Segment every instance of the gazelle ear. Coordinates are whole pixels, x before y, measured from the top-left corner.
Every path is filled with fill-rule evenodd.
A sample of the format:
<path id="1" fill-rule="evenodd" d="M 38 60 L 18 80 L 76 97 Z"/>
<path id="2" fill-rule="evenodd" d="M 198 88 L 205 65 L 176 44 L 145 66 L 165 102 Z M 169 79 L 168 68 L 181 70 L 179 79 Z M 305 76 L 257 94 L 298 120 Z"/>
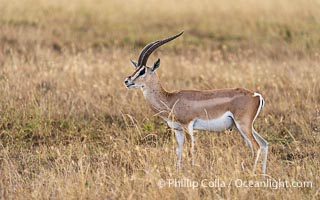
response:
<path id="1" fill-rule="evenodd" d="M 138 66 L 138 64 L 134 61 L 130 59 L 131 62 L 136 69 Z"/>
<path id="2" fill-rule="evenodd" d="M 156 70 L 160 65 L 160 60 L 158 57 L 158 59 L 153 65 L 151 68 L 151 70 L 152 72 Z"/>

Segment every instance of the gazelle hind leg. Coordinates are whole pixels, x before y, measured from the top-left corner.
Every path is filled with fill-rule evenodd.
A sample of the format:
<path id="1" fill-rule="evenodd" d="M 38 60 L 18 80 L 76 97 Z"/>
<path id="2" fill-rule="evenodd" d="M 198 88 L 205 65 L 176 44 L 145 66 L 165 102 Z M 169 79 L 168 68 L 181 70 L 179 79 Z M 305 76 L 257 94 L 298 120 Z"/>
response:
<path id="1" fill-rule="evenodd" d="M 240 133 L 242 137 L 246 142 L 249 146 L 252 154 L 253 157 L 254 155 L 254 149 L 253 145 L 251 141 L 248 137 L 245 130 L 244 129 L 235 119 L 233 119 L 236 127 L 237 129 Z"/>
<path id="2" fill-rule="evenodd" d="M 254 168 L 256 168 L 256 165 L 259 157 L 258 157 L 261 151 L 263 153 L 262 164 L 262 174 L 265 175 L 266 171 L 267 162 L 268 148 L 268 142 L 257 133 L 254 129 L 253 127 L 252 130 L 253 135 L 259 144 L 260 146 L 259 151 L 258 149 L 259 154 L 258 154 L 256 159 L 255 161 Z"/>
<path id="3" fill-rule="evenodd" d="M 259 158 L 261 151 L 261 145 L 254 135 L 253 132 L 252 126 L 245 122 L 246 121 L 240 121 L 242 120 L 236 121 L 234 120 L 236 126 L 242 136 L 246 141 L 248 143 L 252 153 L 253 158 L 256 151 L 256 154 L 255 161 L 253 167 L 253 172 L 255 172 L 256 168 L 256 164 Z"/>
<path id="4" fill-rule="evenodd" d="M 257 149 L 257 154 L 255 160 L 253 168 L 253 172 L 257 171 L 256 170 L 256 166 L 260 156 L 261 151 L 261 147 L 259 147 L 258 151 Z"/>
<path id="5" fill-rule="evenodd" d="M 254 122 L 261 110 L 264 105 L 264 100 L 261 94 L 257 93 L 254 93 L 254 96 L 258 96 L 259 98 L 259 106 L 255 116 L 252 122 L 252 134 L 258 143 L 260 147 L 254 164 L 254 171 L 255 169 L 261 152 L 263 153 L 262 164 L 262 174 L 265 175 L 266 171 L 267 162 L 268 146 L 268 142 L 262 137 L 254 130 L 253 125 Z"/>

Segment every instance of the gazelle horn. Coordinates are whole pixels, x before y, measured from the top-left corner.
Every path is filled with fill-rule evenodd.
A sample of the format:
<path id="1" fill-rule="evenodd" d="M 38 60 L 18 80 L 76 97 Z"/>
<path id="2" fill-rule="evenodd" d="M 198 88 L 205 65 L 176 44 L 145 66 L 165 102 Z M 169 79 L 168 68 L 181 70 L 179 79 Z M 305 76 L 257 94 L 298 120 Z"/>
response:
<path id="1" fill-rule="evenodd" d="M 138 66 L 145 65 L 146 65 L 148 59 L 152 52 L 156 49 L 164 44 L 173 40 L 182 35 L 184 33 L 182 30 L 182 32 L 178 34 L 168 38 L 161 40 L 160 40 L 153 42 L 150 43 L 144 47 L 139 56 L 138 62 Z"/>

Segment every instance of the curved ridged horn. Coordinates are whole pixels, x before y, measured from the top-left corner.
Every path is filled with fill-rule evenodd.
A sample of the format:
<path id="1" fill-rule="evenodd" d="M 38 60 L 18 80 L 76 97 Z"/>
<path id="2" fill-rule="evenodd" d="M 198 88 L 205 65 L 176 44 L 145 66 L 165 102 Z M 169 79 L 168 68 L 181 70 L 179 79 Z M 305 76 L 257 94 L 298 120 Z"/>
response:
<path id="1" fill-rule="evenodd" d="M 182 32 L 178 34 L 168 38 L 161 40 L 150 43 L 144 47 L 144 48 L 141 52 L 140 56 L 139 57 L 138 65 L 140 66 L 142 65 L 146 65 L 148 59 L 152 52 L 156 49 L 164 44 L 173 40 L 182 35 L 184 33 L 182 30 Z"/>
<path id="2" fill-rule="evenodd" d="M 139 55 L 138 61 L 138 65 L 136 66 L 140 66 L 144 55 L 147 50 L 153 45 L 157 42 L 159 41 L 154 41 L 156 42 L 152 42 L 146 45 L 142 50 Z"/>

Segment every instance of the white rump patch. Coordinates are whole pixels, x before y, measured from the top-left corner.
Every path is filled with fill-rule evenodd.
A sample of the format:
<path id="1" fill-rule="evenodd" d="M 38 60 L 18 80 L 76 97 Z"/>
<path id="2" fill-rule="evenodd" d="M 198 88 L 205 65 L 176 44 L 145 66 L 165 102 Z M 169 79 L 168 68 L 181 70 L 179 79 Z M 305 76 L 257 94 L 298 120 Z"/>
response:
<path id="1" fill-rule="evenodd" d="M 233 126 L 234 122 L 233 121 L 233 114 L 229 111 L 217 118 L 213 119 L 206 119 L 208 120 L 202 119 L 195 119 L 194 121 L 193 128 L 196 129 L 201 130 L 216 131 L 218 132 L 223 131 Z"/>
<path id="2" fill-rule="evenodd" d="M 264 105 L 264 100 L 261 94 L 255 92 L 253 96 L 256 97 L 257 95 L 260 99 L 259 107 L 255 116 L 252 122 L 252 127 L 254 122 L 261 110 Z"/>

